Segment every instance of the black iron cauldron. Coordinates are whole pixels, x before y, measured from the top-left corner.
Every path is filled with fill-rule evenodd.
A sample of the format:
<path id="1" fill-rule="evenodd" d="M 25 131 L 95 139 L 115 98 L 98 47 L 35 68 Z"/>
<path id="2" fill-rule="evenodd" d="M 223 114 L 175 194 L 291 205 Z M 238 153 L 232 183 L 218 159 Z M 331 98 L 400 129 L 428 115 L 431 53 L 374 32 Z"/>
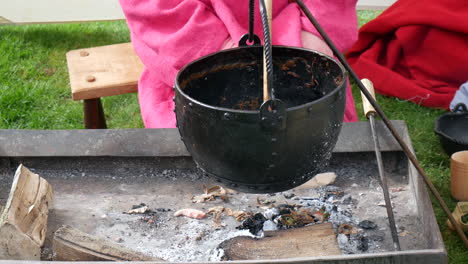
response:
<path id="1" fill-rule="evenodd" d="M 185 66 L 176 76 L 175 95 L 177 125 L 182 139 L 199 168 L 234 189 L 247 192 L 268 193 L 287 190 L 304 183 L 327 166 L 340 131 L 344 115 L 346 92 L 346 76 L 343 67 L 331 57 L 306 49 L 280 46 L 273 46 L 274 90 L 276 97 L 283 102 L 284 107 L 273 111 L 274 122 L 260 107 L 262 103 L 262 46 L 251 46 L 226 50 L 203 57 Z"/>
<path id="2" fill-rule="evenodd" d="M 450 156 L 454 153 L 459 151 L 468 150 L 468 110 L 465 104 L 459 102 L 454 108 L 454 112 L 446 113 L 438 117 L 435 121 L 434 127 L 434 131 L 439 137 L 442 146 L 445 152 Z"/>

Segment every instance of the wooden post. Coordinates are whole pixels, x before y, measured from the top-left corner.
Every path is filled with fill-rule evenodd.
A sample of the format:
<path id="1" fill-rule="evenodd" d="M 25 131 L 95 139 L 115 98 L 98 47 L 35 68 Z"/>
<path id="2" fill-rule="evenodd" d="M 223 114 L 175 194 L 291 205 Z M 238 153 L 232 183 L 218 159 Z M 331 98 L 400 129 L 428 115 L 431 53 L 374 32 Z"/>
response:
<path id="1" fill-rule="evenodd" d="M 102 104 L 100 98 L 97 98 L 93 99 L 87 99 L 83 100 L 84 106 L 84 116 L 85 128 L 88 129 L 106 129 L 107 127 L 103 109 Z"/>

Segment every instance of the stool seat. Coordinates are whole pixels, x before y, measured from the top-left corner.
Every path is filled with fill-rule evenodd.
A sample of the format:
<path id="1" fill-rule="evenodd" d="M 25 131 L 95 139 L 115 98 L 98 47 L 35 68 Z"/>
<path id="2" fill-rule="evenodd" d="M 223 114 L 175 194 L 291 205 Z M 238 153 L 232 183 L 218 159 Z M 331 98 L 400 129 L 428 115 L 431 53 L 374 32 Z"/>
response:
<path id="1" fill-rule="evenodd" d="M 97 47 L 69 51 L 66 55 L 67 61 L 73 100 L 77 100 L 92 99 L 109 96 L 137 92 L 137 86 L 138 80 L 143 70 L 143 64 L 134 51 L 131 43 L 119 44 Z"/>

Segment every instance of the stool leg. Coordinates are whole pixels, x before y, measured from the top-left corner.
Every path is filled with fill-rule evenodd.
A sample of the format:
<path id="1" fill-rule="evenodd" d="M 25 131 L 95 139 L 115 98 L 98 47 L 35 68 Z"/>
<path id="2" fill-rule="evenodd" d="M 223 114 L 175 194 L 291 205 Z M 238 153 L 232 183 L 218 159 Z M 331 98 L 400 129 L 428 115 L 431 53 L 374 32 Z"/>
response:
<path id="1" fill-rule="evenodd" d="M 83 100 L 84 106 L 84 116 L 85 128 L 88 129 L 105 129 L 107 128 L 103 109 L 102 104 L 100 98 L 97 98 L 93 99 L 87 99 Z"/>

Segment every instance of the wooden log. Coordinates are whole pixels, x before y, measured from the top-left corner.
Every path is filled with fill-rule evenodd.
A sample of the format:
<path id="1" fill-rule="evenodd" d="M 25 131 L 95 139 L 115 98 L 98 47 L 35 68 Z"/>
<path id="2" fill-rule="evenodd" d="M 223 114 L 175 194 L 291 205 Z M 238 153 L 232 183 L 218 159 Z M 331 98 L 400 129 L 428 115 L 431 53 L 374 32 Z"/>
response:
<path id="1" fill-rule="evenodd" d="M 0 259 L 33 260 L 40 260 L 41 247 L 43 246 L 47 229 L 48 210 L 52 200 L 52 188 L 47 181 L 30 171 L 21 164 L 16 171 L 11 190 L 5 207 L 0 218 Z"/>
<path id="2" fill-rule="evenodd" d="M 269 231 L 265 232 L 265 237 L 260 239 L 243 236 L 230 239 L 221 243 L 220 246 L 224 251 L 226 260 L 249 260 L 272 259 L 279 259 L 322 256 L 337 255 L 341 254 L 333 227 L 331 223 L 325 223 L 299 228 L 275 231 Z"/>
<path id="3" fill-rule="evenodd" d="M 142 253 L 136 252 L 108 240 L 93 236 L 89 234 L 80 231 L 70 226 L 63 226 L 54 233 L 53 244 L 54 260 L 59 261 L 163 261 L 163 260 L 143 255 Z"/>

